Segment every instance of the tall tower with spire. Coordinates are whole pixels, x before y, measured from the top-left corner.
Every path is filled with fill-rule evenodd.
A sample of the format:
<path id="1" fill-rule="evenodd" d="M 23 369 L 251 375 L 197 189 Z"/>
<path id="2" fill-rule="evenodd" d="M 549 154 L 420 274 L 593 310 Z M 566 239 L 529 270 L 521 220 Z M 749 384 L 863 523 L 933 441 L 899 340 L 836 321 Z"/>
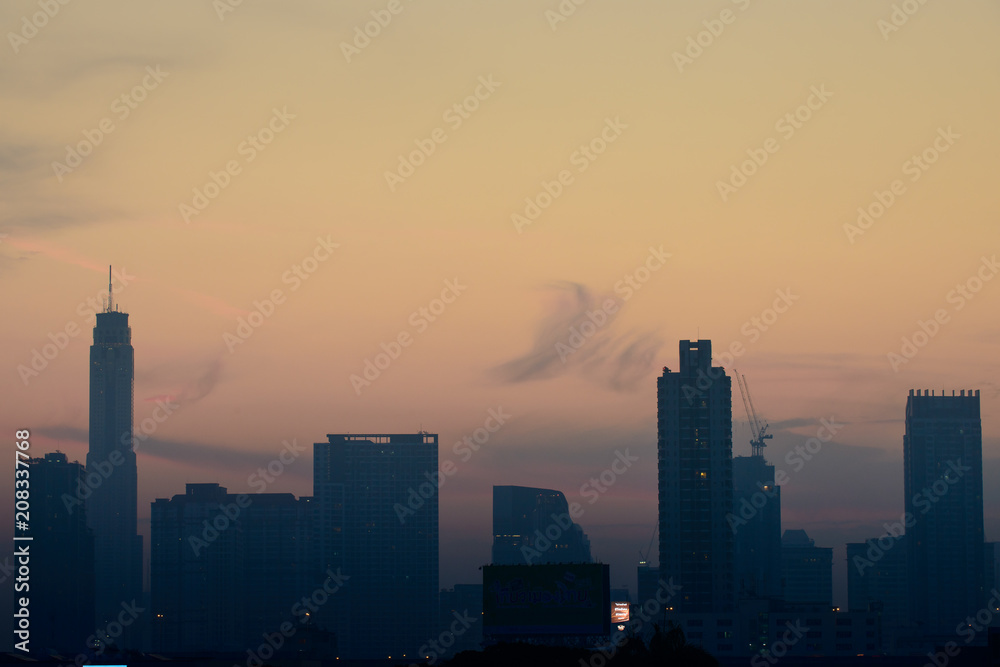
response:
<path id="1" fill-rule="evenodd" d="M 133 443 L 133 417 L 134 353 L 127 313 L 120 312 L 114 305 L 109 266 L 109 293 L 104 312 L 97 314 L 93 345 L 90 349 L 90 384 L 89 445 L 86 482 L 92 493 L 87 499 L 87 519 L 94 536 L 95 554 L 95 621 L 101 630 L 115 627 L 124 606 L 142 601 L 142 538 L 137 532 L 137 469 Z M 100 638 L 121 648 L 135 648 L 138 638 L 134 630 L 126 630 L 122 636 Z"/>

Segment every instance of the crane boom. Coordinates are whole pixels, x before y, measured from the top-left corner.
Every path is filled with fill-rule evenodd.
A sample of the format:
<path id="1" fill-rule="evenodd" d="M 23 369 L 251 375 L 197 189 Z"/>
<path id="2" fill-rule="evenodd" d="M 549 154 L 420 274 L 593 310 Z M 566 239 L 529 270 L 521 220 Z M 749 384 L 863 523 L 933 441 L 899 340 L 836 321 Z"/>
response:
<path id="1" fill-rule="evenodd" d="M 736 373 L 739 386 L 753 437 L 750 442 L 753 456 L 763 456 L 763 450 L 766 445 L 765 440 L 774 438 L 772 434 L 767 433 L 768 425 L 766 420 L 759 418 L 752 401 L 752 397 L 749 391 L 748 385 L 744 376 L 734 369 L 734 373 Z"/>

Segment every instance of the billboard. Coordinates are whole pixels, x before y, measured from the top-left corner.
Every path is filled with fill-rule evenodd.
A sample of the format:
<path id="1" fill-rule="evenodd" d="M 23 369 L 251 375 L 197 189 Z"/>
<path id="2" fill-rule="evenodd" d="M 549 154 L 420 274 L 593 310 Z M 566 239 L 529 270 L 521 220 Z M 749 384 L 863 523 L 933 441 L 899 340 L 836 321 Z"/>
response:
<path id="1" fill-rule="evenodd" d="M 612 602 L 611 617 L 611 622 L 615 624 L 628 622 L 630 619 L 630 604 L 627 602 Z"/>
<path id="2" fill-rule="evenodd" d="M 483 567 L 483 602 L 484 634 L 497 636 L 566 635 L 597 635 L 610 633 L 610 585 L 609 566 L 604 564 L 539 564 L 535 565 L 489 565 Z"/>

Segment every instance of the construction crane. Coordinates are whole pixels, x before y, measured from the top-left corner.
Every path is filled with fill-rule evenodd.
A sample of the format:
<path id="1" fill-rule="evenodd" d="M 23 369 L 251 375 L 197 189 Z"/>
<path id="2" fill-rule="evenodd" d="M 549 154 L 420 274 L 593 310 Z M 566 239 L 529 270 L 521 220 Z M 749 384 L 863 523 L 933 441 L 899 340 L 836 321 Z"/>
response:
<path id="1" fill-rule="evenodd" d="M 760 419 L 753 405 L 749 390 L 744 376 L 734 369 L 738 382 L 753 437 L 750 442 L 753 456 L 763 456 L 763 450 L 766 445 L 765 440 L 774 438 L 772 434 L 767 433 L 768 425 L 766 420 Z"/>

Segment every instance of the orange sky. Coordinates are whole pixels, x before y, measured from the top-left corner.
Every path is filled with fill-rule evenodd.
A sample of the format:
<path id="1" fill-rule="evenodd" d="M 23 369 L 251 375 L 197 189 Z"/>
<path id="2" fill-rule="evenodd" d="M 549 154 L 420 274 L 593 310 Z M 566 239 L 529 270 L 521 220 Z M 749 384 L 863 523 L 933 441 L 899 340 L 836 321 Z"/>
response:
<path id="1" fill-rule="evenodd" d="M 140 450 L 140 516 L 148 517 L 150 500 L 183 492 L 184 482 L 217 481 L 240 491 L 255 468 L 278 455 L 283 440 L 320 441 L 329 432 L 437 431 L 444 459 L 499 406 L 514 416 L 441 488 L 442 585 L 473 580 L 489 556 L 490 484 L 526 484 L 562 489 L 571 500 L 627 446 L 642 460 L 580 518 L 598 556 L 613 563 L 612 583 L 635 583 L 631 569 L 655 522 L 655 378 L 662 366 L 676 367 L 678 339 L 711 338 L 717 352 L 742 343 L 735 366 L 747 375 L 757 406 L 774 425 L 771 460 L 815 434 L 821 417 L 835 417 L 848 426 L 783 490 L 785 527 L 804 528 L 825 547 L 873 536 L 902 511 L 902 416 L 909 388 L 982 389 L 988 539 L 1000 540 L 1000 438 L 998 364 L 1000 282 L 990 261 L 999 251 L 995 158 L 1000 148 L 999 8 L 985 0 L 926 3 L 903 23 L 888 0 L 653 2 L 592 0 L 557 20 L 560 3 L 552 1 L 281 3 L 248 0 L 224 13 L 209 1 L 69 3 L 42 21 L 38 3 L 16 0 L 0 6 L 6 46 L 0 48 L 0 265 L 7 315 L 2 329 L 4 429 L 32 428 L 37 454 L 58 447 L 83 461 L 86 449 L 89 305 L 105 288 L 108 263 L 126 272 L 117 302 L 130 316 L 136 353 L 136 424 L 151 416 L 156 397 L 177 396 L 181 405 Z M 609 298 L 618 311 L 562 363 L 557 345 Z M 411 340 L 369 386 L 350 380 L 402 333 Z M 937 313 L 941 323 L 923 347 L 894 370 L 888 357 Z M 18 370 L 66 327 L 77 332 L 36 377 Z M 267 490 L 310 494 L 311 457 L 306 456 Z M 252 335 L 234 344 L 240 322 L 279 290 L 279 302 Z M 792 297 L 787 310 L 768 323 L 779 291 Z M 746 453 L 747 427 L 734 427 L 735 453 Z M 858 207 L 876 213 L 886 210 L 858 228 Z M 651 252 L 670 256 L 649 271 Z"/>

